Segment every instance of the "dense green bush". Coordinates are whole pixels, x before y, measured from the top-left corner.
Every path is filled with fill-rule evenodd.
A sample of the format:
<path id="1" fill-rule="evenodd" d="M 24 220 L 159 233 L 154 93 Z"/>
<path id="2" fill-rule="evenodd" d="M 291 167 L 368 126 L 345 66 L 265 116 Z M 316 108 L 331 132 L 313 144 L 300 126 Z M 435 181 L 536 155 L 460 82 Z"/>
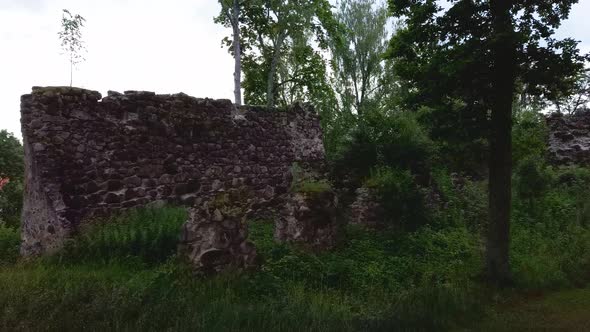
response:
<path id="1" fill-rule="evenodd" d="M 19 227 L 23 201 L 23 185 L 20 179 L 13 179 L 0 190 L 0 222 L 3 222 L 7 225 L 13 227 Z"/>
<path id="2" fill-rule="evenodd" d="M 464 229 L 447 229 L 444 233 L 425 228 L 410 237 L 355 228 L 347 229 L 347 240 L 335 251 L 317 254 L 274 242 L 271 223 L 256 221 L 250 222 L 250 238 L 254 241 L 263 260 L 258 271 L 236 275 L 232 274 L 203 279 L 192 274 L 191 270 L 175 257 L 171 238 L 177 235 L 177 221 L 184 219 L 184 210 L 167 208 L 162 210 L 142 210 L 116 217 L 107 224 L 96 226 L 85 235 L 75 240 L 56 259 L 46 259 L 0 268 L 0 307 L 0 330 L 69 330 L 83 328 L 93 330 L 123 329 L 152 331 L 159 330 L 268 330 L 287 331 L 302 330 L 319 331 L 386 330 L 391 328 L 444 329 L 457 323 L 452 317 L 459 315 L 468 317 L 480 307 L 479 301 L 464 284 L 476 264 L 477 253 L 474 249 L 474 237 Z M 159 222 L 165 225 L 160 229 L 153 225 Z"/>
<path id="3" fill-rule="evenodd" d="M 424 171 L 428 167 L 434 152 L 434 144 L 429 138 L 427 133 L 420 125 L 414 113 L 408 112 L 399 112 L 392 115 L 383 115 L 379 113 L 371 114 L 367 121 L 369 125 L 379 129 L 375 133 L 375 137 L 379 147 L 379 156 L 381 164 L 401 168 L 409 169 L 415 172 Z"/>
<path id="4" fill-rule="evenodd" d="M 378 168 L 369 179 L 364 183 L 367 187 L 375 189 L 379 200 L 384 210 L 384 217 L 389 225 L 402 230 L 413 230 L 427 222 L 429 217 L 429 212 L 425 205 L 425 199 L 423 194 L 415 182 L 413 176 L 410 171 L 390 168 Z"/>
<path id="5" fill-rule="evenodd" d="M 448 228 L 443 231 L 436 231 L 430 228 L 423 228 L 409 235 L 371 231 L 358 227 L 347 227 L 347 241 L 334 251 L 316 255 L 287 245 L 276 245 L 272 239 L 272 224 L 257 222 L 250 225 L 250 237 L 255 243 L 264 262 L 259 273 L 254 275 L 250 289 L 257 289 L 264 295 L 270 290 L 279 295 L 287 283 L 302 283 L 310 291 L 341 291 L 350 294 L 363 303 L 356 315 L 362 326 L 373 329 L 406 328 L 423 329 L 447 327 L 457 323 L 456 315 L 476 315 L 482 306 L 480 300 L 473 291 L 469 278 L 477 273 L 480 265 L 477 238 L 465 228 Z M 376 308 L 371 305 L 375 300 L 382 307 Z"/>
<path id="6" fill-rule="evenodd" d="M 366 185 L 375 189 L 385 210 L 386 223 L 399 229 L 413 230 L 429 221 L 429 211 L 425 208 L 424 195 L 420 186 L 427 186 L 432 161 L 436 155 L 435 144 L 429 139 L 428 134 L 419 123 L 416 114 L 409 112 L 394 112 L 390 113 L 372 110 L 367 110 L 359 119 L 356 129 L 352 132 L 352 138 L 340 153 L 339 157 L 332 164 L 333 177 L 336 187 L 355 188 Z"/>
<path id="7" fill-rule="evenodd" d="M 391 211 L 405 222 L 404 227 L 414 229 L 411 233 L 388 230 L 372 231 L 357 227 L 346 227 L 345 238 L 335 250 L 317 254 L 285 244 L 276 244 L 273 238 L 273 223 L 269 221 L 249 221 L 249 235 L 262 259 L 260 267 L 255 271 L 204 278 L 195 275 L 189 267 L 175 256 L 180 226 L 187 216 L 183 208 L 141 209 L 105 220 L 96 220 L 83 236 L 73 239 L 60 254 L 51 258 L 15 264 L 19 241 L 17 229 L 0 225 L 0 308 L 0 330 L 179 330 L 244 330 L 248 331 L 271 330 L 283 331 L 448 330 L 480 319 L 486 302 L 485 291 L 475 280 L 483 265 L 482 259 L 484 247 L 482 234 L 487 220 L 487 183 L 441 169 L 432 171 L 432 184 L 443 198 L 441 204 L 433 207 L 424 217 L 423 197 L 410 171 L 391 168 L 379 168 L 366 182 L 391 199 Z M 535 290 L 583 285 L 590 280 L 590 236 L 588 206 L 589 202 L 590 170 L 578 167 L 552 168 L 535 158 L 523 158 L 516 169 L 512 227 L 511 264 L 517 288 Z M 419 222 L 426 217 L 429 223 Z"/>
<path id="8" fill-rule="evenodd" d="M 552 175 L 542 159 L 531 157 L 522 159 L 516 168 L 514 176 L 514 184 L 513 188 L 517 195 L 518 199 L 528 202 L 531 204 L 534 199 L 544 195 L 551 185 L 552 180 Z"/>
<path id="9" fill-rule="evenodd" d="M 590 203 L 590 195 L 588 191 L 590 184 L 590 170 L 578 167 L 551 168 L 538 161 L 524 160 L 515 176 L 517 180 L 515 190 L 517 194 L 513 203 L 513 218 L 511 256 L 516 279 L 521 287 L 538 289 L 552 287 L 577 285 L 588 281 L 590 274 L 590 215 L 587 210 Z"/>
<path id="10" fill-rule="evenodd" d="M 574 224 L 561 229 L 552 229 L 553 227 L 538 223 L 531 225 L 515 222 L 512 228 L 511 258 L 515 280 L 520 288 L 538 290 L 559 287 L 582 286 L 586 284 L 590 277 L 590 231 L 586 228 Z"/>
<path id="11" fill-rule="evenodd" d="M 376 189 L 380 200 L 385 209 L 386 224 L 403 229 L 411 230 L 427 222 L 428 212 L 424 207 L 424 198 L 419 185 L 427 186 L 432 161 L 436 156 L 435 144 L 431 141 L 426 130 L 419 124 L 416 114 L 409 112 L 393 112 L 389 113 L 377 110 L 367 109 L 358 120 L 356 127 L 352 132 L 350 139 L 341 149 L 331 164 L 332 178 L 336 188 L 348 189 L 350 196 L 342 195 L 342 201 L 351 200 L 353 190 L 363 185 L 368 185 Z"/>
<path id="12" fill-rule="evenodd" d="M 544 115 L 536 111 L 523 109 L 516 112 L 513 117 L 512 142 L 512 147 L 513 163 L 517 166 L 523 159 L 532 158 L 537 158 L 544 159 L 547 153 L 547 148 L 548 130 Z"/>
<path id="13" fill-rule="evenodd" d="M 18 227 L 22 208 L 22 203 L 24 168 L 24 154 L 22 145 L 18 139 L 12 134 L 4 130 L 0 130 L 0 180 L 6 178 L 10 181 L 5 185 L 0 187 L 0 223 L 4 222 L 6 224 L 13 227 Z"/>
<path id="14" fill-rule="evenodd" d="M 432 226 L 443 227 L 464 225 L 476 234 L 482 231 L 486 227 L 488 219 L 488 203 L 487 181 L 475 181 L 465 175 L 455 173 L 452 175 L 443 169 L 437 169 L 432 172 L 433 185 L 439 192 L 444 205 L 433 211 L 435 222 Z"/>
<path id="15" fill-rule="evenodd" d="M 15 263 L 18 257 L 20 241 L 20 235 L 18 229 L 8 226 L 0 222 L 0 266 Z"/>
<path id="16" fill-rule="evenodd" d="M 435 152 L 434 143 L 428 138 L 428 134 L 419 124 L 415 114 L 408 112 L 396 112 L 392 114 L 386 114 L 381 112 L 373 111 L 363 115 L 352 134 L 350 142 L 342 148 L 338 158 L 334 161 L 335 173 L 347 171 L 361 178 L 369 176 L 371 171 L 376 167 L 384 166 L 410 170 L 415 173 L 422 173 L 427 170 Z"/>
<path id="17" fill-rule="evenodd" d="M 125 259 L 131 257 L 142 263 L 160 263 L 173 256 L 176 252 L 181 226 L 187 217 L 185 209 L 167 207 L 132 210 L 121 215 L 112 217 L 107 220 L 98 220 L 89 226 L 82 235 L 70 240 L 63 251 L 58 257 L 60 260 L 71 261 L 105 261 Z"/>
<path id="18" fill-rule="evenodd" d="M 205 279 L 194 276 L 189 268 L 175 258 L 176 237 L 186 213 L 181 209 L 140 210 L 116 217 L 101 226 L 98 222 L 86 235 L 74 240 L 58 257 L 14 265 L 12 258 L 0 270 L 0 306 L 6 309 L 0 312 L 0 329 L 9 330 L 58 330 L 86 329 L 177 330 L 322 330 L 346 331 L 361 330 L 444 330 L 479 319 L 483 308 L 482 290 L 473 280 L 482 266 L 482 209 L 485 205 L 485 185 L 465 178 L 459 187 L 445 171 L 436 171 L 434 178 L 446 202 L 433 216 L 433 222 L 410 233 L 366 230 L 358 227 L 347 227 L 345 241 L 334 251 L 316 254 L 292 246 L 274 243 L 272 222 L 250 221 L 250 236 L 263 260 L 258 270 L 238 275 L 231 274 Z M 533 206 L 539 219 L 532 219 L 530 210 L 515 195 L 515 209 L 512 232 L 512 266 L 518 287 L 535 289 L 582 284 L 590 278 L 590 232 L 576 216 L 580 213 L 577 195 L 584 186 L 587 171 L 569 168 L 551 171 L 554 182 Z M 18 239 L 15 228 L 4 228 L 0 235 L 2 252 L 14 254 Z M 411 183 L 408 171 L 387 175 L 397 183 Z"/>
<path id="19" fill-rule="evenodd" d="M 487 166 L 488 149 L 489 145 L 487 139 L 489 132 L 489 124 L 485 110 L 481 109 L 481 105 L 468 107 L 463 101 L 450 99 L 445 101 L 448 105 L 431 106 L 422 106 L 418 108 L 417 115 L 419 122 L 429 133 L 436 147 L 436 165 L 443 165 L 451 171 L 479 175 L 484 174 Z M 470 108 L 475 106 L 478 110 Z"/>

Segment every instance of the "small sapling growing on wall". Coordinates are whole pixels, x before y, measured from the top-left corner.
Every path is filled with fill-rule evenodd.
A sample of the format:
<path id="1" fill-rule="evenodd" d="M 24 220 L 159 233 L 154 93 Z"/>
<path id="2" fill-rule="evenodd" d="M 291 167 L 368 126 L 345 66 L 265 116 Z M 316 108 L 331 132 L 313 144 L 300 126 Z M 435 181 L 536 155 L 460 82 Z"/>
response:
<path id="1" fill-rule="evenodd" d="M 81 29 L 84 25 L 85 20 L 80 14 L 72 15 L 67 9 L 63 9 L 61 24 L 62 30 L 58 33 L 61 43 L 63 54 L 67 54 L 69 56 L 70 66 L 70 86 L 72 86 L 73 70 L 76 65 L 85 59 L 82 54 L 86 51 L 82 38 Z"/>

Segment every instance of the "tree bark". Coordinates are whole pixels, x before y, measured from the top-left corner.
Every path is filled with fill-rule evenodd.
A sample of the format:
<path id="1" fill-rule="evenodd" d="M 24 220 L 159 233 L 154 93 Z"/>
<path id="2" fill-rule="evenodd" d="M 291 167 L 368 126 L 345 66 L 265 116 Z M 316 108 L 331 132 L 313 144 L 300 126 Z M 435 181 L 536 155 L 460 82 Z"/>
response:
<path id="1" fill-rule="evenodd" d="M 269 72 L 267 80 L 267 107 L 269 108 L 274 107 L 274 83 L 278 62 L 283 41 L 285 37 L 284 33 L 281 32 L 277 37 L 277 41 L 274 46 L 274 50 Z"/>
<path id="2" fill-rule="evenodd" d="M 234 58 L 235 62 L 234 75 L 234 90 L 235 106 L 242 106 L 241 87 L 241 47 L 240 40 L 239 17 L 239 0 L 233 0 L 232 17 L 231 21 L 233 30 L 233 38 Z"/>
<path id="3" fill-rule="evenodd" d="M 555 104 L 557 113 L 562 114 L 560 103 L 560 102 L 556 100 L 554 103 Z"/>
<path id="4" fill-rule="evenodd" d="M 505 0 L 490 0 L 491 7 L 493 31 L 491 50 L 493 63 L 492 84 L 492 89 L 494 93 L 491 97 L 492 102 L 489 171 L 489 213 L 490 217 L 487 236 L 486 261 L 486 273 L 489 282 L 498 285 L 505 285 L 511 281 L 509 258 L 511 205 L 511 173 L 512 169 L 511 152 L 512 106 L 515 88 L 516 64 L 515 60 L 516 48 L 510 10 L 512 6 L 511 1 Z"/>
<path id="5" fill-rule="evenodd" d="M 72 87 L 73 81 L 73 59 L 71 54 L 70 56 L 70 87 Z"/>
<path id="6" fill-rule="evenodd" d="M 354 74 L 353 77 L 353 85 L 355 92 L 355 104 L 358 116 L 359 114 L 359 117 L 362 113 L 361 106 L 361 102 L 359 97 L 358 82 L 357 84 L 356 74 Z"/>

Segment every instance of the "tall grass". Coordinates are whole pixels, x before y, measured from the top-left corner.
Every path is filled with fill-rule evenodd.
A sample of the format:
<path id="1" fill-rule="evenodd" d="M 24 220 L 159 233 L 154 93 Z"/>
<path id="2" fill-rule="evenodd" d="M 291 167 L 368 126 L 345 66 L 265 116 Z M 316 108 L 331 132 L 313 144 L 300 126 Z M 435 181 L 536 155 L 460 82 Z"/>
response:
<path id="1" fill-rule="evenodd" d="M 4 224 L 0 221 L 0 267 L 4 265 L 9 265 L 15 263 L 18 257 L 20 241 L 20 237 L 19 230 L 16 228 L 9 227 Z"/>
<path id="2" fill-rule="evenodd" d="M 106 220 L 99 220 L 94 223 L 81 235 L 71 240 L 57 257 L 59 260 L 77 262 L 81 261 L 94 262 L 106 262 L 119 259 L 132 258 L 138 261 L 151 264 L 162 263 L 176 252 L 181 226 L 186 219 L 187 215 L 184 209 L 169 207 L 151 208 L 139 209 L 112 217 Z"/>
<path id="3" fill-rule="evenodd" d="M 481 233 L 485 228 L 485 186 L 469 181 L 460 189 L 449 185 L 449 175 L 439 174 L 437 179 L 446 205 L 438 211 L 433 211 L 431 223 L 410 233 L 377 232 L 355 227 L 346 228 L 346 240 L 333 251 L 317 254 L 274 242 L 272 221 L 249 221 L 249 235 L 263 260 L 257 271 L 225 274 L 210 278 L 201 278 L 175 254 L 180 225 L 186 218 L 186 211 L 177 208 L 141 209 L 101 221 L 70 242 L 61 253 L 51 258 L 15 263 L 19 235 L 15 229 L 0 226 L 0 255 L 5 263 L 0 268 L 0 330 L 21 331 L 90 330 L 205 331 L 392 331 L 444 331 L 479 320 L 485 308 L 487 291 L 474 280 L 482 266 L 483 245 Z M 518 288 L 543 289 L 585 284 L 590 278 L 590 236 L 585 211 L 583 172 L 578 170 L 556 170 L 550 172 L 551 184 L 525 200 L 515 195 L 512 235 L 512 267 Z"/>
<path id="4" fill-rule="evenodd" d="M 167 208 L 159 210 L 140 210 L 114 218 L 72 241 L 58 257 L 8 266 L 0 269 L 0 330 L 22 331 L 91 330 L 258 331 L 351 331 L 371 329 L 436 327 L 442 329 L 454 324 L 452 316 L 473 313 L 474 297 L 456 296 L 464 290 L 453 282 L 451 270 L 441 262 L 434 267 L 428 262 L 438 257 L 426 254 L 415 264 L 412 258 L 422 237 L 433 237 L 427 231 L 405 242 L 386 240 L 389 236 L 355 228 L 348 229 L 348 241 L 335 251 L 318 255 L 285 245 L 275 244 L 272 235 L 272 224 L 264 221 L 250 222 L 250 237 L 256 244 L 264 261 L 257 272 L 221 275 L 213 278 L 201 278 L 174 255 L 178 225 L 186 218 L 182 209 Z M 443 252 L 446 244 L 433 241 L 427 252 Z M 420 278 L 428 271 L 429 275 L 439 274 L 442 278 Z M 463 254 L 460 249 L 440 259 Z"/>
<path id="5" fill-rule="evenodd" d="M 551 168 L 538 161 L 525 160 L 516 175 L 515 198 L 513 206 L 511 257 L 516 282 L 520 288 L 533 289 L 544 289 L 585 285 L 590 279 L 590 216 L 587 212 L 587 206 L 590 202 L 588 191 L 590 187 L 590 170 L 577 167 Z"/>

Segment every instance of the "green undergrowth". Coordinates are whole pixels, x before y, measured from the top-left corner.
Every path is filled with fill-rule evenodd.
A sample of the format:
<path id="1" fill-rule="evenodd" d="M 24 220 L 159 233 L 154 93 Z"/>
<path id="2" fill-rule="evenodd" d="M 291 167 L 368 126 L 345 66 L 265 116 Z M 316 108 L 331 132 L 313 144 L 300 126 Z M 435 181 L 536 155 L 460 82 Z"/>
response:
<path id="1" fill-rule="evenodd" d="M 331 186 L 328 182 L 324 180 L 319 180 L 321 181 L 307 181 L 299 183 L 299 184 L 292 189 L 293 190 L 297 192 L 308 193 L 314 194 L 315 193 L 322 193 L 331 190 Z"/>
<path id="2" fill-rule="evenodd" d="M 249 237 L 256 245 L 262 264 L 253 271 L 208 277 L 197 276 L 176 253 L 178 235 L 187 214 L 182 208 L 141 209 L 105 220 L 97 220 L 80 236 L 71 240 L 61 252 L 51 257 L 27 261 L 16 261 L 18 233 L 14 228 L 0 225 L 0 330 L 19 331 L 94 330 L 193 331 L 440 331 L 468 328 L 476 322 L 487 321 L 493 326 L 505 303 L 512 298 L 526 298 L 526 294 L 568 289 L 585 285 L 590 279 L 590 238 L 587 189 L 590 179 L 585 169 L 552 169 L 539 164 L 541 180 L 528 177 L 531 173 L 530 165 L 515 173 L 514 208 L 511 233 L 511 261 L 515 287 L 509 294 L 484 287 L 477 281 L 483 265 L 484 244 L 482 235 L 486 224 L 486 184 L 465 179 L 460 187 L 452 186 L 450 176 L 442 170 L 433 174 L 443 202 L 439 209 L 428 212 L 429 221 L 410 232 L 373 231 L 351 226 L 346 228 L 344 241 L 334 250 L 317 254 L 288 245 L 276 243 L 273 238 L 273 222 L 269 220 L 249 220 Z M 523 186 L 535 189 L 533 193 L 522 190 Z M 538 186 L 530 183 L 544 183 L 548 185 Z"/>
<path id="3" fill-rule="evenodd" d="M 356 228 L 347 228 L 347 241 L 334 251 L 316 254 L 273 242 L 272 223 L 261 221 L 250 221 L 250 238 L 256 245 L 264 263 L 255 272 L 231 273 L 209 278 L 197 276 L 177 255 L 170 239 L 178 237 L 179 224 L 185 219 L 184 209 L 166 208 L 158 210 L 140 210 L 114 218 L 107 223 L 92 227 L 85 235 L 75 239 L 59 254 L 53 257 L 15 263 L 0 268 L 0 330 L 22 331 L 41 330 L 97 330 L 192 331 L 196 330 L 217 331 L 237 330 L 250 331 L 341 331 L 445 328 L 457 323 L 456 316 L 471 317 L 479 303 L 475 290 L 458 281 L 466 281 L 464 270 L 477 268 L 472 239 L 455 240 L 467 235 L 467 230 L 452 230 L 445 234 L 426 229 L 409 237 L 376 233 Z M 156 247 L 162 248 L 162 252 L 153 252 Z M 452 242 L 453 250 L 446 247 Z"/>
<path id="4" fill-rule="evenodd" d="M 0 267 L 4 265 L 9 265 L 13 264 L 17 261 L 18 253 L 19 253 L 20 235 L 18 229 L 9 227 L 0 222 Z"/>
<path id="5" fill-rule="evenodd" d="M 492 332 L 511 331 L 590 331 L 590 287 L 586 287 L 541 293 L 537 292 L 527 293 L 512 293 L 504 294 L 493 303 L 486 318 L 478 323 L 472 328 L 465 330 L 474 331 L 488 331 Z"/>
<path id="6" fill-rule="evenodd" d="M 96 262 L 107 263 L 113 260 L 130 259 L 147 264 L 158 264 L 165 261 L 176 252 L 178 240 L 182 225 L 187 217 L 186 210 L 181 208 L 165 207 L 157 208 L 138 209 L 106 219 L 95 220 L 84 230 L 83 234 L 68 242 L 64 250 L 53 258 L 65 263 L 90 262 Z"/>
<path id="7" fill-rule="evenodd" d="M 314 178 L 312 174 L 308 173 L 296 163 L 293 163 L 290 169 L 290 171 L 292 178 L 292 182 L 290 190 L 293 192 L 296 192 L 310 194 L 318 194 L 326 192 L 332 190 L 332 186 L 328 180 L 324 179 L 318 179 Z"/>

